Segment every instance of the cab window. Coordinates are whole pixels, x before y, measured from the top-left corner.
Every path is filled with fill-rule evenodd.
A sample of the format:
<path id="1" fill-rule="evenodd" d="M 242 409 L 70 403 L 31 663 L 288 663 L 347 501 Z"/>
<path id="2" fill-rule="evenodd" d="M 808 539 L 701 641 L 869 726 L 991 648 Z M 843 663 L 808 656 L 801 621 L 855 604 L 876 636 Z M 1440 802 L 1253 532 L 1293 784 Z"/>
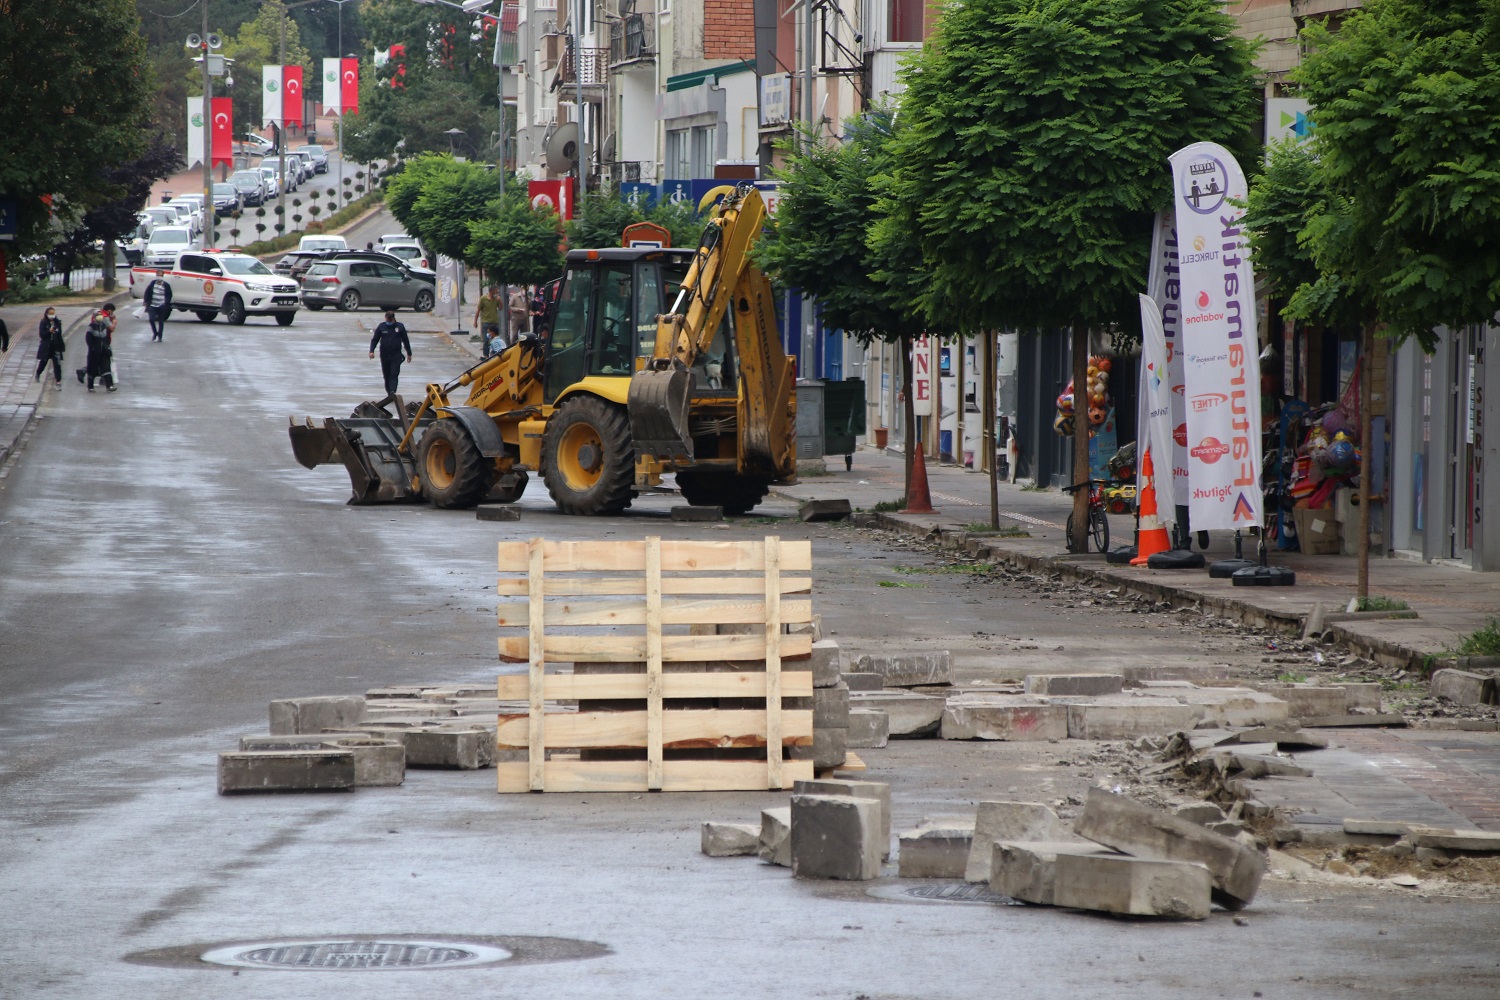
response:
<path id="1" fill-rule="evenodd" d="M 614 375 L 627 374 L 633 371 L 633 362 L 636 352 L 631 266 L 626 263 L 600 267 L 596 279 L 599 283 L 598 323 L 595 333 L 589 368 L 591 374 Z"/>
<path id="2" fill-rule="evenodd" d="M 567 272 L 558 293 L 547 354 L 546 387 L 545 397 L 550 401 L 565 388 L 581 380 L 585 371 L 584 349 L 593 309 L 594 268 L 586 266 Z"/>
<path id="3" fill-rule="evenodd" d="M 659 266 L 654 262 L 644 262 L 638 266 L 637 278 L 635 331 L 637 344 L 637 356 L 644 358 L 653 354 L 658 324 L 657 316 L 664 310 L 661 294 L 661 274 Z"/>

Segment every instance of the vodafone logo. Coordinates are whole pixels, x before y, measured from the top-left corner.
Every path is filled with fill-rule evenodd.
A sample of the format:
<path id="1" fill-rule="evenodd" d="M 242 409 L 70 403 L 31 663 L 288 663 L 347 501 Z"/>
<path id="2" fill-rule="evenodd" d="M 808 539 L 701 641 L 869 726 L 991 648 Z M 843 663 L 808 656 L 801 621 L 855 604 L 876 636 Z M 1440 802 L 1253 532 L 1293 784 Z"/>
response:
<path id="1" fill-rule="evenodd" d="M 1177 426 L 1173 431 L 1172 435 L 1175 444 L 1180 447 L 1186 447 L 1187 443 L 1187 436 L 1186 427 L 1185 423 Z"/>
<path id="2" fill-rule="evenodd" d="M 1228 454 L 1230 450 L 1228 445 L 1211 436 L 1204 438 L 1199 444 L 1190 450 L 1189 455 L 1209 465 L 1215 464 L 1218 460 Z"/>
<path id="3" fill-rule="evenodd" d="M 1211 304 L 1211 299 L 1206 291 L 1200 291 L 1196 299 L 1196 302 L 1199 308 L 1206 308 Z"/>
<path id="4" fill-rule="evenodd" d="M 1219 393 L 1206 393 L 1191 398 L 1190 402 L 1195 412 L 1204 412 L 1227 402 L 1229 397 L 1225 394 Z"/>

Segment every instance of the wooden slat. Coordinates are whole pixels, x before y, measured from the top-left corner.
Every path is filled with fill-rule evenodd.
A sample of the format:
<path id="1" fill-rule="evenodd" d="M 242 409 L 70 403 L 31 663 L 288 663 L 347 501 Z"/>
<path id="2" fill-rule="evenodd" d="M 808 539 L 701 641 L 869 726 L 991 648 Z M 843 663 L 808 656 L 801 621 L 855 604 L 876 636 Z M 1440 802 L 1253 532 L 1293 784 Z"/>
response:
<path id="1" fill-rule="evenodd" d="M 661 543 L 662 572 L 757 572 L 764 567 L 764 541 L 717 542 L 670 540 Z M 596 542 L 541 540 L 548 573 L 643 572 L 645 567 L 645 542 L 616 542 L 605 545 Z M 782 544 L 781 566 L 789 572 L 811 572 L 811 541 L 795 541 Z M 500 542 L 498 546 L 500 572 L 518 572 L 529 565 L 527 542 Z"/>
<path id="2" fill-rule="evenodd" d="M 764 574 L 734 577 L 714 576 L 664 576 L 660 584 L 664 596 L 761 596 L 764 592 Z M 646 592 L 642 576 L 563 576 L 549 575 L 544 582 L 544 594 L 549 597 L 570 596 L 642 596 Z M 500 597 L 529 597 L 529 579 L 525 576 L 509 576 L 499 579 L 497 590 Z M 784 595 L 809 593 L 812 588 L 811 576 L 782 576 L 781 590 Z"/>
<path id="3" fill-rule="evenodd" d="M 538 538 L 527 543 L 531 594 L 529 617 L 529 634 L 526 638 L 529 667 L 529 717 L 527 727 L 527 739 L 530 769 L 529 774 L 530 788 L 535 791 L 544 791 L 545 717 L 543 694 L 546 656 L 545 648 L 544 603 L 541 592 L 544 578 L 544 556 L 542 543 Z"/>
<path id="4" fill-rule="evenodd" d="M 545 783 L 547 791 L 568 792 L 642 792 L 647 790 L 647 765 L 646 761 L 594 762 L 555 759 L 545 763 Z M 765 764 L 759 761 L 666 761 L 663 765 L 662 792 L 766 790 Z M 524 762 L 502 762 L 496 764 L 498 792 L 519 793 L 529 790 L 527 766 Z M 815 776 L 811 761 L 788 761 L 784 763 L 781 789 L 790 789 L 796 780 L 810 780 Z"/>
<path id="5" fill-rule="evenodd" d="M 662 697 L 662 635 L 663 611 L 660 587 L 661 577 L 661 539 L 652 535 L 646 539 L 646 592 L 645 599 L 647 707 L 647 782 L 649 790 L 660 790 L 664 778 L 662 773 L 664 736 Z"/>
<path id="6" fill-rule="evenodd" d="M 766 746 L 767 712 L 759 710 L 676 710 L 661 713 L 661 746 L 674 749 L 697 749 Z M 644 711 L 604 711 L 550 714 L 545 738 L 549 748 L 645 748 L 648 742 L 649 713 Z M 539 754 L 529 747 L 529 717 L 499 715 L 496 741 L 499 749 L 528 749 L 534 763 Z M 813 738 L 811 710 L 780 711 L 781 745 L 810 745 Z"/>
<path id="7" fill-rule="evenodd" d="M 544 636 L 542 655 L 547 662 L 644 662 L 646 655 L 644 635 L 564 635 L 546 634 L 538 628 L 538 634 Z M 710 660 L 759 660 L 765 655 L 766 641 L 764 635 L 730 635 L 710 636 L 668 635 L 662 637 L 664 662 L 680 662 Z M 527 635 L 501 637 L 498 641 L 499 658 L 507 662 L 529 662 L 530 648 Z M 794 634 L 780 637 L 781 660 L 806 658 L 810 656 L 812 640 L 810 634 Z"/>
<path id="8" fill-rule="evenodd" d="M 647 695 L 646 674 L 639 673 L 590 675 L 548 674 L 544 678 L 543 697 L 549 701 L 573 701 L 589 699 L 644 699 Z M 723 673 L 663 673 L 662 678 L 662 697 L 667 698 L 764 698 L 766 691 L 764 672 Z M 530 682 L 528 674 L 499 675 L 497 697 L 504 701 L 527 701 L 530 697 Z M 783 698 L 811 697 L 813 692 L 811 671 L 781 672 L 781 692 Z"/>
<path id="9" fill-rule="evenodd" d="M 780 788 L 782 783 L 782 755 L 774 750 L 781 744 L 783 725 L 780 676 L 782 628 L 781 601 L 779 583 L 781 556 L 780 538 L 768 537 L 764 544 L 765 566 L 765 588 L 766 702 L 767 788 Z"/>
<path id="10" fill-rule="evenodd" d="M 647 624 L 647 607 L 644 599 L 553 601 L 544 602 L 544 623 L 547 628 L 599 626 L 639 626 Z M 760 624 L 766 620 L 766 604 L 760 600 L 727 601 L 709 598 L 662 601 L 658 592 L 661 625 L 700 624 Z M 503 601 L 499 603 L 498 624 L 502 627 L 523 627 L 529 623 L 529 601 Z M 812 621 L 812 605 L 810 600 L 783 601 L 781 619 L 784 623 L 803 624 Z"/>

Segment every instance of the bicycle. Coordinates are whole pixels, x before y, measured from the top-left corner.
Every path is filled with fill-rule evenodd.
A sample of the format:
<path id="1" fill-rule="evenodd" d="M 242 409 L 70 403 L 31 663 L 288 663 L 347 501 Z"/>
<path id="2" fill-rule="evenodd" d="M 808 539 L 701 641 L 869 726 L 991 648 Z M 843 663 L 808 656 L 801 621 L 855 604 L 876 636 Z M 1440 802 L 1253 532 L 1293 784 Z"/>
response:
<path id="1" fill-rule="evenodd" d="M 1070 495 L 1087 486 L 1089 490 L 1088 503 L 1088 530 L 1097 550 L 1102 553 L 1108 551 L 1110 539 L 1110 532 L 1106 509 L 1100 487 L 1108 485 L 1105 481 L 1091 480 L 1085 483 L 1079 483 L 1069 487 L 1063 487 L 1062 491 Z M 1083 546 L 1075 545 L 1074 530 L 1074 515 L 1069 513 L 1065 527 L 1065 534 L 1069 551 L 1088 550 Z"/>

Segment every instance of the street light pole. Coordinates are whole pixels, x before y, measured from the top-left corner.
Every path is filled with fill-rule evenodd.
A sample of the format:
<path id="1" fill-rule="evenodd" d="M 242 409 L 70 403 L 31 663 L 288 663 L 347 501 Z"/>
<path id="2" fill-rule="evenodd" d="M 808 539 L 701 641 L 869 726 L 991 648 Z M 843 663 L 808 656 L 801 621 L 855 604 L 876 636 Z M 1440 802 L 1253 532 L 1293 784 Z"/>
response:
<path id="1" fill-rule="evenodd" d="M 203 31 L 202 35 L 203 93 L 201 114 L 203 122 L 203 158 L 202 162 L 205 205 L 205 227 L 204 240 L 205 248 L 212 248 L 215 242 L 214 222 L 215 218 L 212 171 L 212 140 L 211 79 L 209 65 L 209 25 L 208 0 L 202 0 Z"/>

